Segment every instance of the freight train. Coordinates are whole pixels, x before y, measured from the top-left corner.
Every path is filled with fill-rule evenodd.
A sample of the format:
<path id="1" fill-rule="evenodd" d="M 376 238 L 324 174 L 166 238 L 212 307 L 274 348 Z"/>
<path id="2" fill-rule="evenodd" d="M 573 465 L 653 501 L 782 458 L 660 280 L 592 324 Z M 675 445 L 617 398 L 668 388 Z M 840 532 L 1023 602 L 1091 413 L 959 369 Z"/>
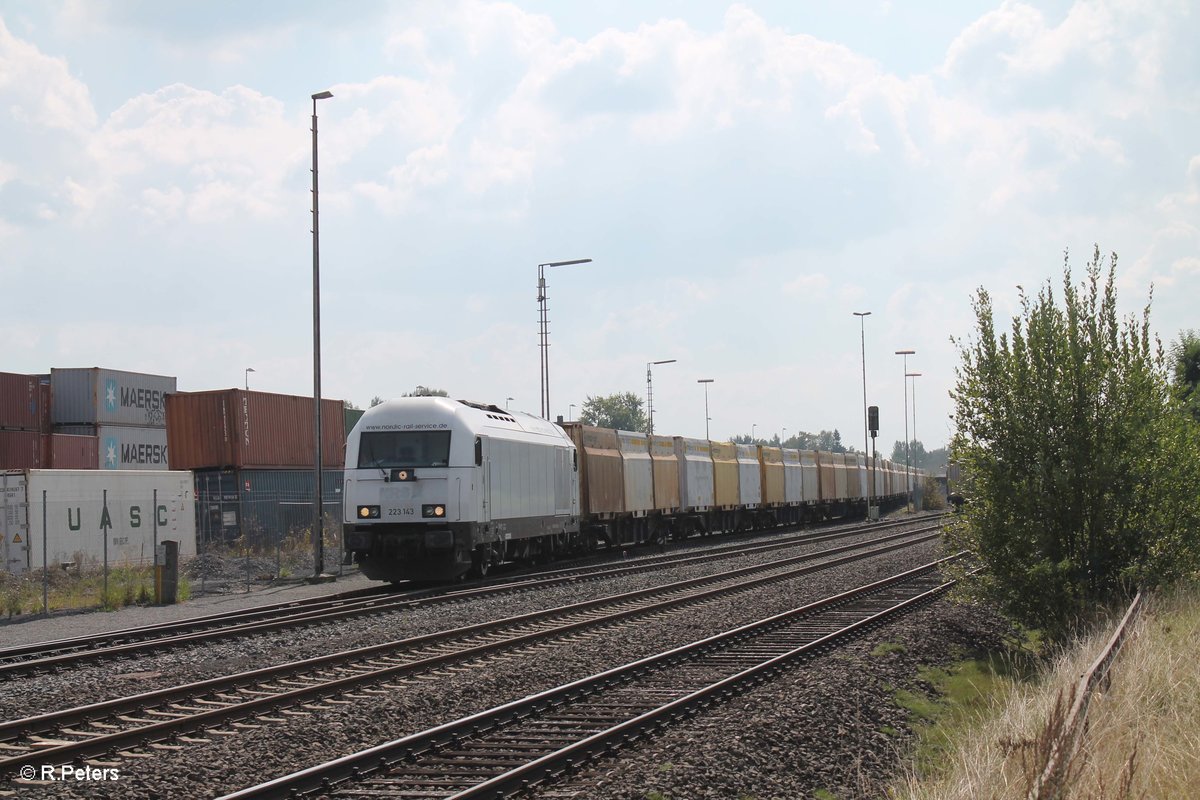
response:
<path id="1" fill-rule="evenodd" d="M 872 495 L 880 506 L 900 503 L 905 495 L 905 473 L 886 459 L 869 471 L 864 455 L 795 450 L 593 428 L 576 423 L 556 424 L 522 412 L 441 397 L 415 397 L 387 401 L 366 411 L 348 435 L 343 489 L 345 554 L 371 579 L 433 581 L 485 575 L 493 566 L 510 561 L 533 561 L 614 546 L 865 514 L 870 474 L 875 479 Z"/>

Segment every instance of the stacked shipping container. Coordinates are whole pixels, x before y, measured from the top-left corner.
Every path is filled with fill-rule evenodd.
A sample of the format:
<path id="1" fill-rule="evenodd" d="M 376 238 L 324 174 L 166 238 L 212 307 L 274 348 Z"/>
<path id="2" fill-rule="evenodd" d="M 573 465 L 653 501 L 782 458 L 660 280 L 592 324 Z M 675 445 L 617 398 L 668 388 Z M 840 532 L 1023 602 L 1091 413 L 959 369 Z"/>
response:
<path id="1" fill-rule="evenodd" d="M 122 470 L 166 470 L 168 466 L 165 410 L 167 396 L 176 390 L 176 378 L 92 367 L 51 370 L 53 436 L 73 438 L 49 445 L 52 452 L 61 454 L 63 461 L 50 463 L 54 468 L 80 468 Z M 95 443 L 92 448 L 78 437 L 88 437 Z"/>
<path id="2" fill-rule="evenodd" d="M 315 478 L 313 398 L 232 389 L 171 394 L 166 402 L 167 447 L 171 468 L 193 470 L 199 518 L 198 529 L 202 541 L 227 541 L 243 535 L 254 544 L 271 546 L 290 533 L 311 529 L 314 514 Z M 341 401 L 322 400 L 322 501 L 325 513 L 335 516 L 333 524 L 340 524 L 346 420 L 357 417 L 346 413 Z"/>
<path id="3" fill-rule="evenodd" d="M 50 430 L 50 386 L 46 376 L 8 373 L 0 373 L 0 469 L 29 469 L 50 466 L 49 435 Z"/>

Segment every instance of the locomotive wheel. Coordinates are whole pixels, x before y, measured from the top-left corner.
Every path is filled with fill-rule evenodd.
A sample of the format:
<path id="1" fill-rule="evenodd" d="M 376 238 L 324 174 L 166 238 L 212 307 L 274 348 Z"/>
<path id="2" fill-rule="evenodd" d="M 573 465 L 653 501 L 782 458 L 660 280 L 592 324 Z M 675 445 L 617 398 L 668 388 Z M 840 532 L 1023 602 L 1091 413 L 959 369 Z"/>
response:
<path id="1" fill-rule="evenodd" d="M 492 565 L 492 557 L 491 548 L 486 545 L 481 545 L 472 550 L 472 566 L 470 572 L 471 576 L 477 578 L 486 578 Z"/>

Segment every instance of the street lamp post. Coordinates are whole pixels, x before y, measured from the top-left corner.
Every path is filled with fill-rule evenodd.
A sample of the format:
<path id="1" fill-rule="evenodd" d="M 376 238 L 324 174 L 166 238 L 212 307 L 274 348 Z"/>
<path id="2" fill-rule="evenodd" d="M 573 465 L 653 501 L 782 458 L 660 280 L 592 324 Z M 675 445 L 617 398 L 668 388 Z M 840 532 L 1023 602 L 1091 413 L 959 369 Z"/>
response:
<path id="1" fill-rule="evenodd" d="M 537 297 L 539 305 L 539 338 L 540 360 L 541 404 L 541 416 L 548 421 L 550 412 L 548 366 L 548 324 L 546 302 L 546 282 L 544 272 L 544 268 L 590 263 L 592 258 L 552 262 L 546 262 L 538 265 L 538 292 Z"/>
<path id="2" fill-rule="evenodd" d="M 573 421 L 573 409 L 576 407 L 575 404 L 569 404 L 568 411 L 568 422 Z"/>
<path id="3" fill-rule="evenodd" d="M 782 448 L 784 445 L 786 431 L 786 427 L 783 427 L 781 431 L 780 438 L 780 447 Z"/>
<path id="4" fill-rule="evenodd" d="M 752 424 L 752 428 L 751 443 L 752 445 L 755 441 L 756 429 L 756 424 Z"/>
<path id="5" fill-rule="evenodd" d="M 860 319 L 860 338 L 862 358 L 863 396 L 864 420 L 864 457 L 869 458 L 868 444 L 867 391 L 865 363 L 865 317 L 871 315 L 870 311 L 864 312 L 851 312 Z M 872 519 L 871 512 L 873 493 L 873 474 L 872 470 L 873 464 L 870 464 L 868 470 L 868 488 L 867 497 L 868 519 Z"/>
<path id="6" fill-rule="evenodd" d="M 249 388 L 248 385 L 248 374 L 252 372 L 256 372 L 254 368 L 246 368 L 244 372 L 245 374 L 245 388 L 247 392 Z"/>
<path id="7" fill-rule="evenodd" d="M 909 373 L 906 372 L 906 378 L 912 378 L 912 418 L 913 422 L 912 433 L 912 438 L 914 442 L 918 441 L 916 430 L 916 417 L 915 394 L 915 388 L 916 378 L 922 376 L 922 373 L 917 372 Z M 919 485 L 914 479 L 914 484 Z M 916 493 L 921 495 L 921 492 Z"/>
<path id="8" fill-rule="evenodd" d="M 506 400 L 506 410 L 510 410 L 510 407 L 511 401 L 515 398 L 511 397 L 507 397 Z"/>
<path id="9" fill-rule="evenodd" d="M 708 385 L 714 382 L 714 379 L 698 379 L 697 382 L 704 385 L 705 403 L 706 440 L 709 439 L 709 423 L 710 419 L 709 415 L 708 394 Z"/>
<path id="10" fill-rule="evenodd" d="M 316 110 L 318 100 L 327 99 L 333 96 L 329 90 L 311 95 L 313 103 L 312 124 L 312 221 L 313 273 L 313 359 L 314 381 L 314 425 L 315 459 L 314 469 L 315 491 L 313 527 L 314 553 L 314 579 L 319 578 L 324 572 L 323 519 L 321 386 L 320 333 L 319 223 L 318 168 L 318 120 Z"/>
<path id="11" fill-rule="evenodd" d="M 668 359 L 647 363 L 647 399 L 648 421 L 648 435 L 653 435 L 653 403 L 652 380 L 652 374 L 651 369 L 652 365 L 660 365 L 664 364 L 675 363 L 677 359 Z"/>
<path id="12" fill-rule="evenodd" d="M 907 379 L 907 355 L 915 354 L 915 349 L 895 350 L 896 355 L 902 355 L 904 367 L 904 384 L 903 388 L 904 402 L 905 437 L 906 479 L 906 501 L 907 507 L 911 507 L 912 499 L 910 445 L 908 431 L 908 402 Z"/>

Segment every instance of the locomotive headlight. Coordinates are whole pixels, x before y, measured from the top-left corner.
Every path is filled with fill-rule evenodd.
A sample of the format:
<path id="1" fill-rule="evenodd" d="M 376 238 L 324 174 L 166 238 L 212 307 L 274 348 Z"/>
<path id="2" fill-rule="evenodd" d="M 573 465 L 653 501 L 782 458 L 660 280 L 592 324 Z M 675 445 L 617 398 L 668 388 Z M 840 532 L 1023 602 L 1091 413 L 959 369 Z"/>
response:
<path id="1" fill-rule="evenodd" d="M 422 518 L 432 518 L 436 519 L 445 517 L 445 506 L 441 504 L 424 504 L 422 507 Z"/>
<path id="2" fill-rule="evenodd" d="M 380 510 L 380 506 L 363 505 L 357 507 L 357 514 L 360 519 L 379 519 L 381 515 Z"/>

